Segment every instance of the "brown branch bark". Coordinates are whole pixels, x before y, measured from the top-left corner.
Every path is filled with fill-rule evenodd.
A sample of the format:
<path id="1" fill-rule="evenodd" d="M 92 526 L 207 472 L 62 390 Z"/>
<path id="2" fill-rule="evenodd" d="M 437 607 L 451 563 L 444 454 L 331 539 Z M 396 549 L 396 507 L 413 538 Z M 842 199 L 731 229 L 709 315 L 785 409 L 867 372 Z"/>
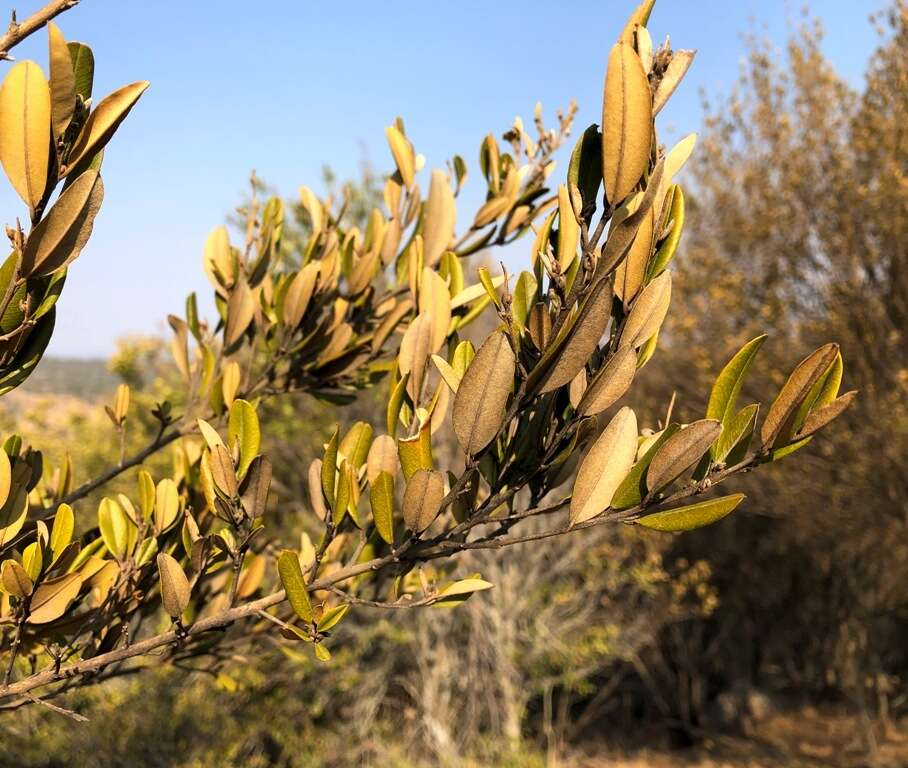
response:
<path id="1" fill-rule="evenodd" d="M 42 28 L 55 17 L 77 5 L 80 0 L 53 0 L 23 21 L 18 23 L 15 19 L 15 10 L 7 32 L 0 39 L 0 60 L 10 60 L 9 51 L 29 36 Z"/>

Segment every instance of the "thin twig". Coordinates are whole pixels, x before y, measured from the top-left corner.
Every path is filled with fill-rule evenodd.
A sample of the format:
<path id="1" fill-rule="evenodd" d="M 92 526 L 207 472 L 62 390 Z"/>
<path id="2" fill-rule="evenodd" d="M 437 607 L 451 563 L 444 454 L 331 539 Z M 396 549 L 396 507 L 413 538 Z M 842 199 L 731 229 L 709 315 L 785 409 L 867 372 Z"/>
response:
<path id="1" fill-rule="evenodd" d="M 0 60 L 10 60 L 9 52 L 13 47 L 20 43 L 30 35 L 44 27 L 47 23 L 60 14 L 76 6 L 80 0 L 54 0 L 21 22 L 15 21 L 15 10 L 13 13 L 12 20 L 6 33 L 0 39 Z"/>

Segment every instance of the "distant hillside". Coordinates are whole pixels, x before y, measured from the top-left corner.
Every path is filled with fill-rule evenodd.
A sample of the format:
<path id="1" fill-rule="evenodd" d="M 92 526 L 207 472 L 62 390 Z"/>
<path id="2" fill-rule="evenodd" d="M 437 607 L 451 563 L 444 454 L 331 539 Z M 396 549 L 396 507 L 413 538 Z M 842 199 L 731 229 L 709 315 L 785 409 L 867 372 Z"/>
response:
<path id="1" fill-rule="evenodd" d="M 85 400 L 94 401 L 110 393 L 120 381 L 107 369 L 105 359 L 92 359 L 53 357 L 45 357 L 39 364 L 34 372 L 17 391 L 26 394 L 58 394 L 69 395 Z"/>

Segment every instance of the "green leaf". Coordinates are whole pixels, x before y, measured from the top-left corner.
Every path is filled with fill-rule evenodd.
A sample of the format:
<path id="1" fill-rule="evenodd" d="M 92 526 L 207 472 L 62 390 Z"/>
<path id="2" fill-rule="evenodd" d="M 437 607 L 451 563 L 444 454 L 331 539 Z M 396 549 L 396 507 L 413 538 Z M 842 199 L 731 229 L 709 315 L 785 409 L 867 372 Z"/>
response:
<path id="1" fill-rule="evenodd" d="M 317 624 L 318 632 L 325 632 L 330 630 L 338 624 L 345 616 L 349 610 L 349 604 L 343 604 L 326 610 Z"/>
<path id="2" fill-rule="evenodd" d="M 74 529 L 74 515 L 71 505 L 63 503 L 59 505 L 54 516 L 54 521 L 49 542 L 51 551 L 53 555 L 53 561 L 57 560 L 62 552 L 71 542 Z"/>
<path id="3" fill-rule="evenodd" d="M 415 472 L 421 469 L 433 469 L 433 461 L 431 443 L 431 423 L 427 421 L 418 434 L 412 438 L 398 439 L 397 443 L 399 459 L 405 480 L 409 480 Z"/>
<path id="4" fill-rule="evenodd" d="M 235 399 L 230 408 L 228 422 L 228 444 L 231 449 L 238 445 L 239 451 L 239 458 L 238 473 L 240 478 L 244 477 L 253 459 L 258 455 L 261 441 L 261 435 L 259 421 L 254 407 L 244 399 Z"/>
<path id="5" fill-rule="evenodd" d="M 471 594 L 479 591 L 483 591 L 494 588 L 494 584 L 479 578 L 473 577 L 457 581 L 443 588 L 439 593 L 442 596 L 450 597 L 457 595 Z"/>
<path id="6" fill-rule="evenodd" d="M 86 102 L 92 94 L 94 67 L 94 57 L 90 47 L 80 42 L 68 42 L 67 46 L 69 50 L 72 62 L 72 68 L 74 73 L 75 91 Z"/>
<path id="7" fill-rule="evenodd" d="M 373 429 L 371 425 L 363 421 L 358 421 L 348 430 L 339 444 L 339 454 L 347 458 L 353 467 L 358 471 L 366 461 L 372 441 Z"/>
<path id="8" fill-rule="evenodd" d="M 314 647 L 315 656 L 319 661 L 326 662 L 330 660 L 331 656 L 330 652 L 322 643 L 317 643 Z"/>
<path id="9" fill-rule="evenodd" d="M 671 203 L 669 211 L 669 221 L 673 224 L 670 232 L 661 243 L 656 251 L 655 255 L 649 266 L 646 276 L 646 282 L 662 273 L 673 259 L 680 241 L 683 230 L 685 215 L 685 206 L 683 193 L 680 185 L 674 185 L 671 189 Z"/>
<path id="10" fill-rule="evenodd" d="M 732 464 L 737 463 L 739 454 L 742 459 L 753 433 L 759 408 L 759 403 L 746 406 L 737 413 L 723 429 L 722 434 L 710 450 L 716 462 L 723 462 L 729 459 Z"/>
<path id="11" fill-rule="evenodd" d="M 325 448 L 322 462 L 321 475 L 322 489 L 325 497 L 329 502 L 333 502 L 335 495 L 336 474 L 339 433 L 339 425 L 336 425 L 333 434 Z"/>
<path id="12" fill-rule="evenodd" d="M 534 275 L 530 272 L 524 271 L 518 277 L 512 297 L 511 308 L 513 320 L 519 330 L 523 332 L 530 311 L 536 300 L 536 294 L 538 285 Z"/>
<path id="13" fill-rule="evenodd" d="M 374 523 L 377 531 L 383 540 L 389 544 L 393 544 L 394 482 L 392 475 L 385 471 L 380 471 L 370 484 L 370 501 Z"/>
<path id="14" fill-rule="evenodd" d="M 278 558 L 278 568 L 280 579 L 288 599 L 296 615 L 304 621 L 309 622 L 313 621 L 313 611 L 297 553 L 291 550 L 283 550 Z"/>
<path id="15" fill-rule="evenodd" d="M 483 289 L 490 299 L 497 307 L 501 308 L 501 300 L 498 294 L 497 288 L 503 280 L 503 276 L 501 276 L 501 280 L 496 283 L 496 280 L 492 278 L 488 268 L 483 266 L 478 269 L 478 275 Z M 452 309 L 455 308 L 454 300 L 452 300 Z"/>
<path id="16" fill-rule="evenodd" d="M 737 507 L 745 497 L 743 493 L 727 496 L 644 516 L 635 521 L 638 525 L 655 530 L 665 532 L 677 532 L 691 530 L 711 524 L 725 517 Z"/>
<path id="17" fill-rule="evenodd" d="M 22 565 L 26 572 L 33 581 L 37 580 L 43 568 L 43 541 L 40 539 L 26 546 L 22 555 Z"/>
<path id="18" fill-rule="evenodd" d="M 139 471 L 138 476 L 138 494 L 140 507 L 143 519 L 148 520 L 155 510 L 156 490 L 153 479 L 149 473 L 144 469 Z"/>
<path id="19" fill-rule="evenodd" d="M 737 401 L 747 372 L 767 337 L 765 333 L 746 343 L 731 359 L 724 367 L 715 381 L 710 396 L 707 408 L 706 417 L 720 422 L 725 429 L 729 428 L 735 416 Z M 718 458 L 717 445 L 712 447 L 712 454 L 714 458 Z"/>

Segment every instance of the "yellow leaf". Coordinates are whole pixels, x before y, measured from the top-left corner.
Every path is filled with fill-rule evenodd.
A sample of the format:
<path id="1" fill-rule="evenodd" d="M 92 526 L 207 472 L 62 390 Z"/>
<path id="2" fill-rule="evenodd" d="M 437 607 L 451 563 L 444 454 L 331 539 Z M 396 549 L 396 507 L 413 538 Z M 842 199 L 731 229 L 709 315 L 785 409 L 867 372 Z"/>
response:
<path id="1" fill-rule="evenodd" d="M 51 97 L 48 83 L 41 68 L 32 61 L 23 61 L 13 66 L 8 73 L 0 90 L 0 161 L 13 187 L 23 200 L 33 209 L 43 198 L 47 181 L 51 140 Z"/>
<path id="2" fill-rule="evenodd" d="M 652 102 L 649 84 L 640 59 L 629 43 L 619 41 L 610 52 L 604 90 L 603 111 L 603 176 L 607 200 L 614 208 L 627 197 L 640 180 L 649 162 L 652 139 Z"/>
<path id="3" fill-rule="evenodd" d="M 133 106 L 150 84 L 146 81 L 139 81 L 124 86 L 104 98 L 91 113 L 74 144 L 68 158 L 66 170 L 73 168 L 82 160 L 95 154 L 105 146 Z"/>
<path id="4" fill-rule="evenodd" d="M 56 578 L 45 581 L 37 587 L 31 598 L 28 622 L 32 624 L 42 624 L 54 621 L 64 614 L 81 589 L 83 583 L 80 574 L 72 573 Z"/>
<path id="5" fill-rule="evenodd" d="M 447 176 L 442 170 L 434 170 L 431 177 L 430 188 L 425 210 L 425 218 L 423 229 L 425 265 L 434 267 L 450 243 L 454 235 L 456 220 L 456 204 Z"/>
<path id="6" fill-rule="evenodd" d="M 570 199 L 567 187 L 561 184 L 558 191 L 559 222 L 557 252 L 557 258 L 561 273 L 565 274 L 576 257 L 576 253 L 579 240 L 579 226 Z"/>

